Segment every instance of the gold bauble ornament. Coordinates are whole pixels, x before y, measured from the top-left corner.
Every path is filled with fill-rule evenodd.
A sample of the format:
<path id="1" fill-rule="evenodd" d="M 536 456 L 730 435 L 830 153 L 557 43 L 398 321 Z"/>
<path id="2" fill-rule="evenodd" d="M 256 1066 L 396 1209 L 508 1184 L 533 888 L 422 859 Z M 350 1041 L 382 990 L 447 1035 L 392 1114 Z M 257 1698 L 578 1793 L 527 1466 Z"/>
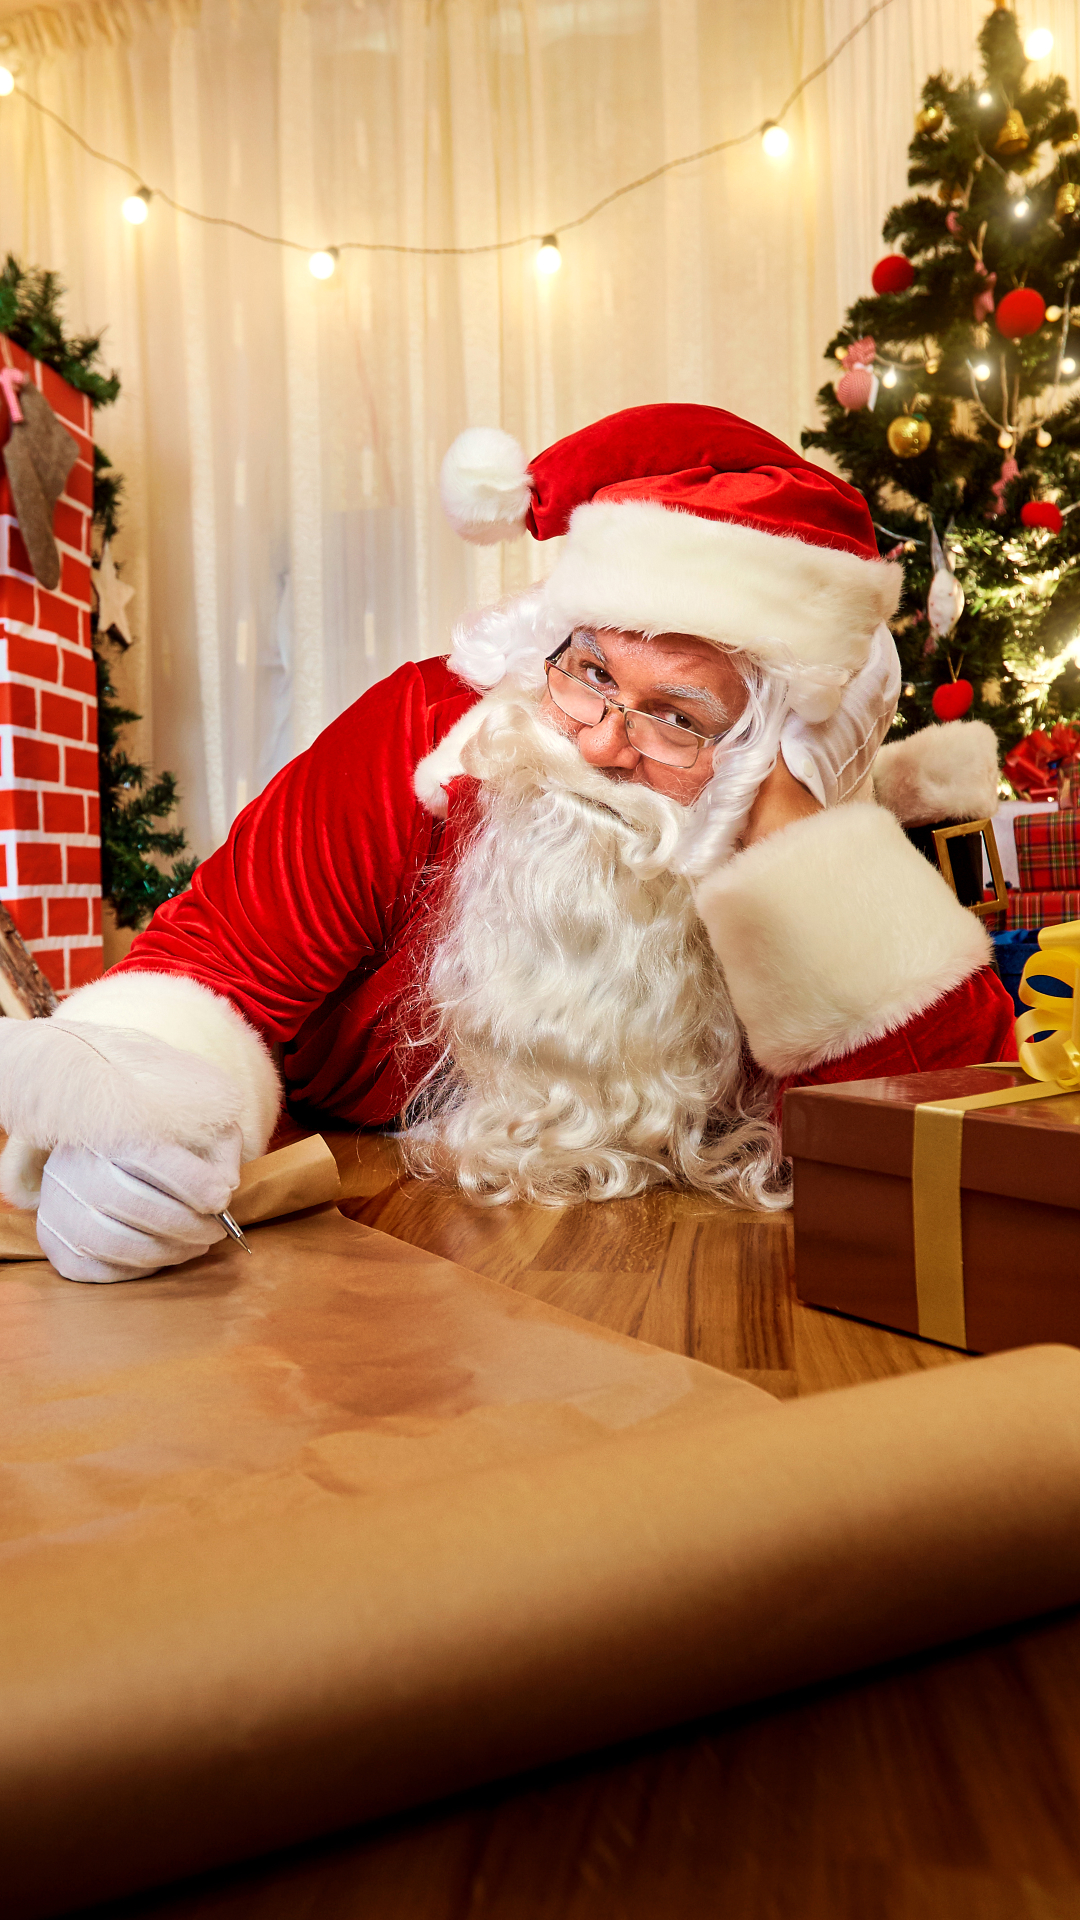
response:
<path id="1" fill-rule="evenodd" d="M 896 416 L 890 423 L 887 430 L 887 439 L 890 449 L 895 456 L 902 459 L 912 458 L 923 452 L 931 440 L 931 428 L 927 421 L 906 414 Z"/>
<path id="2" fill-rule="evenodd" d="M 1059 221 L 1070 218 L 1075 215 L 1080 207 L 1080 186 L 1072 182 L 1065 182 L 1058 188 L 1054 206 L 1054 218 Z"/>
<path id="3" fill-rule="evenodd" d="M 916 133 L 932 132 L 941 126 L 945 118 L 944 111 L 939 105 L 921 109 L 915 116 L 915 129 Z"/>
<path id="4" fill-rule="evenodd" d="M 1052 436 L 1044 427 L 1040 427 L 1036 434 L 1036 445 L 1043 450 L 1052 444 Z"/>
<path id="5" fill-rule="evenodd" d="M 1013 155 L 1026 151 L 1029 144 L 1028 133 L 1022 117 L 1017 109 L 1011 107 L 995 141 L 995 151 L 1008 155 Z"/>

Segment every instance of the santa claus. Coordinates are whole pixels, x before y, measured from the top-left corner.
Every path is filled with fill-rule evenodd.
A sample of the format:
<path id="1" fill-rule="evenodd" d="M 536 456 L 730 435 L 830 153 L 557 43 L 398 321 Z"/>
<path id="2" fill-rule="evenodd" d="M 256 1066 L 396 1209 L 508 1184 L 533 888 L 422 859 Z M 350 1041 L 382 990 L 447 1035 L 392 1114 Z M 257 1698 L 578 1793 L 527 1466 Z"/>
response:
<path id="1" fill-rule="evenodd" d="M 900 672 L 886 623 L 900 596 L 900 570 L 880 560 L 863 497 L 757 428 L 713 407 L 673 405 L 630 409 L 567 438 L 529 464 L 506 434 L 465 432 L 443 465 L 443 504 L 469 539 L 566 536 L 547 581 L 461 627 L 449 656 L 407 665 L 362 697 L 240 815 L 228 840 L 104 979 L 73 994 L 50 1021 L 0 1025 L 0 1119 L 11 1137 L 0 1170 L 7 1197 L 37 1210 L 39 1244 L 64 1276 L 88 1281 L 135 1277 L 187 1259 L 217 1239 L 241 1161 L 264 1151 L 284 1095 L 298 1116 L 360 1127 L 399 1127 L 407 1165 L 484 1201 L 570 1202 L 621 1197 L 666 1180 L 739 1203 L 773 1208 L 787 1200 L 776 1122 L 783 1087 L 1013 1056 L 1011 1003 L 991 968 L 987 934 L 905 836 L 899 821 L 992 812 L 997 768 L 989 729 L 956 723 L 878 752 L 895 710 Z"/>

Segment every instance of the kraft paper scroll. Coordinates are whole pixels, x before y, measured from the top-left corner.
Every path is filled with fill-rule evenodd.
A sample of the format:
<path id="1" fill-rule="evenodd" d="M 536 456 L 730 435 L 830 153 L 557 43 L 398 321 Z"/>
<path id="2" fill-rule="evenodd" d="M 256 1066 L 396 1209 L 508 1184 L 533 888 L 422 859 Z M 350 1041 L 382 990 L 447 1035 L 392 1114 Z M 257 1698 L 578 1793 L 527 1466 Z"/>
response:
<path id="1" fill-rule="evenodd" d="M 105 1288 L 67 1286 L 40 1260 L 0 1272 L 0 1346 L 8 1356 L 0 1426 L 5 1471 L 0 1526 L 0 1831 L 5 1916 L 30 1920 L 258 1853 L 482 1780 L 1080 1599 L 1080 1352 L 1038 1348 L 785 1404 L 725 1375 L 591 1326 L 327 1212 L 253 1230 L 254 1258 L 229 1243 L 162 1279 Z"/>

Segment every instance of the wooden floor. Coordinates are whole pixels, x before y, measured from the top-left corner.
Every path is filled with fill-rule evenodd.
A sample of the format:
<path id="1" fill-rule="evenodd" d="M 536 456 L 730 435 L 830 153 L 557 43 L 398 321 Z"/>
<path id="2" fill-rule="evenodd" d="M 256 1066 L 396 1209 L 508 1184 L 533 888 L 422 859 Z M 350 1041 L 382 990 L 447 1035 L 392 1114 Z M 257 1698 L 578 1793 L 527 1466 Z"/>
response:
<path id="1" fill-rule="evenodd" d="M 127 1902 L 109 1913 L 187 1920 L 707 1920 L 1080 1920 L 1080 1618 L 1070 1615 L 881 1673 L 705 1723 L 554 1770 L 154 1898 Z M 400 1181 L 392 1142 L 335 1136 L 350 1216 L 577 1314 L 739 1374 L 784 1397 L 929 1366 L 967 1363 L 948 1351 L 801 1307 L 792 1294 L 788 1217 L 761 1218 L 671 1193 L 557 1213 L 521 1207 L 479 1212 L 460 1199 Z"/>

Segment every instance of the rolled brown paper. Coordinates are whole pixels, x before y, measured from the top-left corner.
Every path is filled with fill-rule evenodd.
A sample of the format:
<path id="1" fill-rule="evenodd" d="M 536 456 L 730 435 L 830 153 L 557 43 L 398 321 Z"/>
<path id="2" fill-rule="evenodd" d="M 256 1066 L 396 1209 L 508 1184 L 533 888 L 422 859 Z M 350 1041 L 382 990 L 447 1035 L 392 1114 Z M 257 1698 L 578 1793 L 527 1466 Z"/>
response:
<path id="1" fill-rule="evenodd" d="M 4 1554 L 0 1646 L 0 1839 L 7 1913 L 28 1920 L 282 1846 L 483 1780 L 1080 1600 L 1080 1352 L 1032 1349 L 781 1405 L 706 1368 L 620 1340 L 329 1215 L 259 1231 L 299 1300 L 315 1292 L 325 1340 L 348 1329 L 325 1319 L 342 1286 L 358 1291 L 354 1397 L 344 1420 L 346 1355 L 331 1359 L 339 1415 L 322 1424 L 310 1397 L 317 1366 L 291 1381 L 277 1419 L 298 1439 L 307 1420 L 317 1436 L 270 1471 L 273 1448 L 245 1476 L 240 1458 L 256 1429 L 236 1440 L 220 1484 L 190 1472 L 191 1439 L 173 1439 L 174 1473 L 155 1504 L 132 1486 L 119 1501 L 90 1478 L 82 1527 L 57 1491 L 55 1529 L 29 1528 Z M 268 1316 L 275 1289 L 249 1294 L 234 1247 L 194 1264 L 229 1328 L 244 1296 L 279 1374 L 283 1348 Z M 175 1279 L 156 1311 L 182 1316 L 193 1295 Z M 197 1345 L 187 1376 L 205 1375 L 206 1349 Z"/>

